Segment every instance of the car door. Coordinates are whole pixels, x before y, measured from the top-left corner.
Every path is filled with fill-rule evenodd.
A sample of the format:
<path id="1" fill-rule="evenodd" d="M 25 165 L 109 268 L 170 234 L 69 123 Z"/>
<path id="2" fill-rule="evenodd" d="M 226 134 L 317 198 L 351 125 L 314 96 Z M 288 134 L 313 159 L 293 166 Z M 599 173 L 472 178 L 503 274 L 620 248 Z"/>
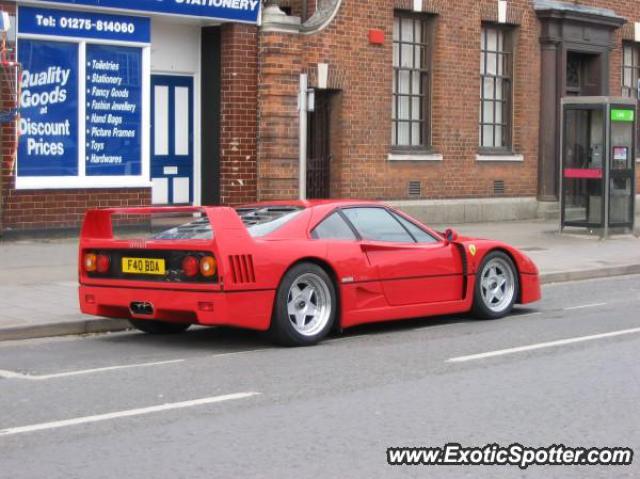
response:
<path id="1" fill-rule="evenodd" d="M 362 237 L 360 245 L 382 286 L 386 300 L 393 306 L 459 301 L 463 299 L 463 266 L 461 254 L 456 245 L 435 238 L 421 228 L 405 218 L 383 207 L 368 206 L 364 207 L 344 208 L 343 213 Z"/>
<path id="2" fill-rule="evenodd" d="M 336 267 L 341 284 L 368 283 L 377 282 L 378 278 L 362 250 L 359 238 L 351 225 L 340 211 L 336 210 L 327 215 L 311 232 L 312 239 L 326 242 L 326 255 Z"/>

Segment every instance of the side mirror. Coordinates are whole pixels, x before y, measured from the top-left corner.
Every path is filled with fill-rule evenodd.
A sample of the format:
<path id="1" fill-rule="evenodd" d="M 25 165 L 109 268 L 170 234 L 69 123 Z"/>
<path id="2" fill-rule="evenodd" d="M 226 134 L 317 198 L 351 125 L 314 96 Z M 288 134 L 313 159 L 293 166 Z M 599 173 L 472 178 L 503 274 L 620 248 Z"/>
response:
<path id="1" fill-rule="evenodd" d="M 458 234 L 454 229 L 450 228 L 449 228 L 444 232 L 444 236 L 446 240 L 450 242 L 456 242 L 458 238 Z"/>

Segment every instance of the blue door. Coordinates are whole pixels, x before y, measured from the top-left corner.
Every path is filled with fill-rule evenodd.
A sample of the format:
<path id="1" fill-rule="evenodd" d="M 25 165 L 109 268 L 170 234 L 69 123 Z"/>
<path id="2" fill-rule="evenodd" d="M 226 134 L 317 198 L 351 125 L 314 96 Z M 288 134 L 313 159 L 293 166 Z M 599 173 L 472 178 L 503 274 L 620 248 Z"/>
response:
<path id="1" fill-rule="evenodd" d="M 193 204 L 193 78 L 185 76 L 151 75 L 151 124 L 151 161 L 152 203 L 158 205 L 180 205 Z"/>

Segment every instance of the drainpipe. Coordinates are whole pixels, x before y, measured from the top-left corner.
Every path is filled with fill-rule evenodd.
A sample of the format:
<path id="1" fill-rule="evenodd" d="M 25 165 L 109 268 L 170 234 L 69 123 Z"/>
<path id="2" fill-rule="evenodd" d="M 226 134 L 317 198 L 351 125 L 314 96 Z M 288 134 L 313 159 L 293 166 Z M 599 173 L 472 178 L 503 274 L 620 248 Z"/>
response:
<path id="1" fill-rule="evenodd" d="M 298 104 L 299 106 L 299 199 L 305 200 L 307 195 L 306 188 L 307 166 L 307 112 L 308 108 L 307 101 L 308 79 L 308 75 L 304 73 L 300 75 L 300 87 Z"/>

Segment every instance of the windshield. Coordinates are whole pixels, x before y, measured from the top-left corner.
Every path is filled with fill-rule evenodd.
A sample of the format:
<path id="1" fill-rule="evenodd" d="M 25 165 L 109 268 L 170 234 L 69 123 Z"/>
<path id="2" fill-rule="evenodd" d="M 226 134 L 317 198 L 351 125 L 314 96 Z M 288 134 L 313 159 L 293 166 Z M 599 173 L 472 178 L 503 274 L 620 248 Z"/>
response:
<path id="1" fill-rule="evenodd" d="M 275 231 L 299 215 L 302 210 L 301 208 L 290 206 L 279 206 L 275 207 L 236 208 L 236 211 L 247 228 L 247 230 L 252 237 L 263 237 Z M 153 236 L 152 239 L 159 240 L 187 240 L 191 239 L 204 240 L 209 240 L 213 239 L 213 232 L 209 220 L 205 217 L 161 232 Z"/>

